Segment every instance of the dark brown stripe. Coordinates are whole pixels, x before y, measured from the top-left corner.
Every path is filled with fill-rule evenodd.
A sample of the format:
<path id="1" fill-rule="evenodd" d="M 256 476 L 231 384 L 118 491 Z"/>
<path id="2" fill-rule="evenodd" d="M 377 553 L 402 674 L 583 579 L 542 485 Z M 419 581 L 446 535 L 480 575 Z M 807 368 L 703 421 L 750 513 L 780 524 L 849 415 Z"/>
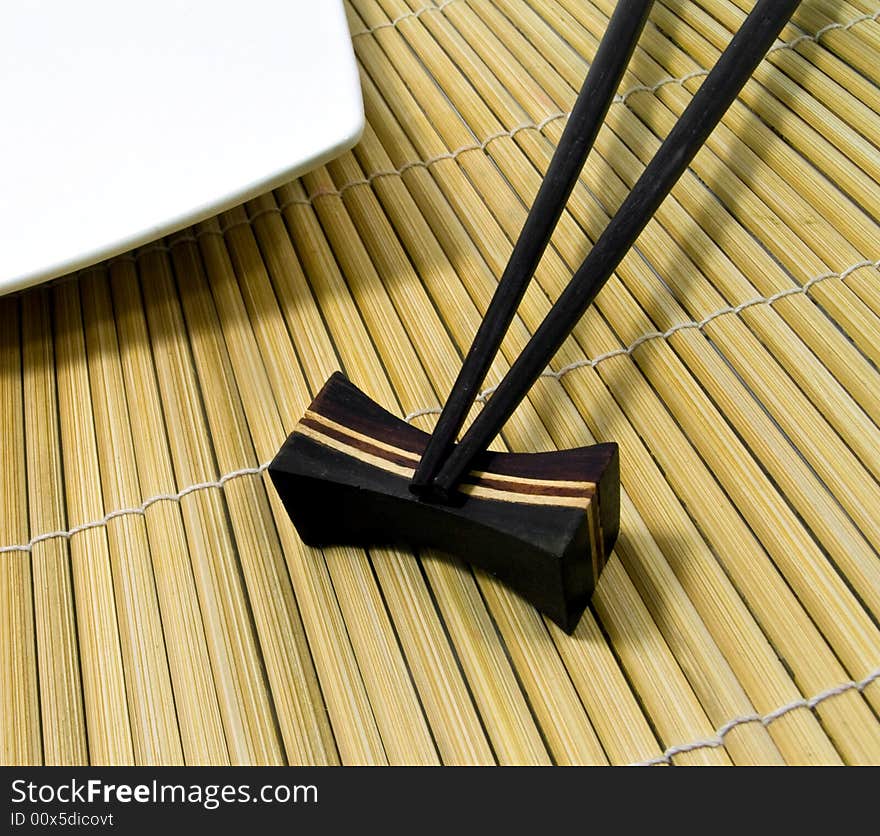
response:
<path id="1" fill-rule="evenodd" d="M 325 436 L 384 460 L 404 467 L 415 468 L 412 460 L 402 455 L 397 454 L 365 441 L 359 438 L 351 436 L 305 416 L 299 423 Z"/>
<path id="2" fill-rule="evenodd" d="M 506 493 L 554 498 L 581 498 L 590 499 L 594 493 L 593 489 L 523 482 L 511 482 L 502 475 L 486 473 L 479 477 L 470 477 L 463 483 L 477 486 L 495 489 Z M 405 456 L 394 452 L 329 426 L 306 415 L 301 419 L 300 424 L 339 442 L 399 466 L 410 468 L 414 467 L 414 462 Z"/>
<path id="3" fill-rule="evenodd" d="M 336 385 L 333 397 L 323 397 L 324 391 L 317 397 L 310 407 L 311 410 L 337 423 L 369 437 L 380 438 L 386 443 L 411 453 L 420 458 L 430 436 L 413 426 L 405 423 L 397 416 L 393 415 L 365 396 L 341 376 L 334 376 Z"/>
<path id="4" fill-rule="evenodd" d="M 462 483 L 492 488 L 513 493 L 541 496 L 575 498 L 583 497 L 589 499 L 595 492 L 589 488 L 569 487 L 536 483 L 514 482 L 507 481 L 502 474 L 486 473 L 478 478 L 469 475 Z"/>

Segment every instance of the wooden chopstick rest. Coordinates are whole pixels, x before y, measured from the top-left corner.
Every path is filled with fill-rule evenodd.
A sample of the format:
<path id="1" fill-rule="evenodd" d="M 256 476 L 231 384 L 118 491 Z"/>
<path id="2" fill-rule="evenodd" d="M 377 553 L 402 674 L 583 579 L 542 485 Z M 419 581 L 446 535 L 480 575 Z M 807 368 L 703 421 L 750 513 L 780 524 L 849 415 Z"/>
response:
<path id="1" fill-rule="evenodd" d="M 318 547 L 340 544 L 368 547 L 390 545 L 441 550 L 482 568 L 503 580 L 567 632 L 572 632 L 587 604 L 617 536 L 619 523 L 619 473 L 617 444 L 611 443 L 549 453 L 509 454 L 487 452 L 480 456 L 448 505 L 423 502 L 411 493 L 408 486 L 429 436 L 379 407 L 338 372 L 328 380 L 269 467 L 271 478 L 304 543 Z"/>

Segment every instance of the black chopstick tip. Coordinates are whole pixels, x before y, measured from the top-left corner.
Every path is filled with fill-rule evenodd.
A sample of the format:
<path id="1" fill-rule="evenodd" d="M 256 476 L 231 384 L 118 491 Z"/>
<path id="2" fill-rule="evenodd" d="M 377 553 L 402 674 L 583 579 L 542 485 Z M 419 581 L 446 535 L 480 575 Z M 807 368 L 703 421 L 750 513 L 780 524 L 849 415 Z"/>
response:
<path id="1" fill-rule="evenodd" d="M 422 499 L 429 499 L 432 493 L 432 486 L 430 481 L 425 481 L 414 479 L 409 483 L 408 488 L 410 493 Z"/>
<path id="2" fill-rule="evenodd" d="M 423 496 L 431 492 L 431 485 L 432 477 L 430 476 L 426 477 L 417 469 L 409 485 L 409 492 L 418 496 Z"/>
<path id="3" fill-rule="evenodd" d="M 409 490 L 421 501 L 430 504 L 434 504 L 448 506 L 458 504 L 455 499 L 460 499 L 461 495 L 456 492 L 451 493 L 432 482 L 425 485 L 419 484 L 420 485 L 409 484 Z"/>

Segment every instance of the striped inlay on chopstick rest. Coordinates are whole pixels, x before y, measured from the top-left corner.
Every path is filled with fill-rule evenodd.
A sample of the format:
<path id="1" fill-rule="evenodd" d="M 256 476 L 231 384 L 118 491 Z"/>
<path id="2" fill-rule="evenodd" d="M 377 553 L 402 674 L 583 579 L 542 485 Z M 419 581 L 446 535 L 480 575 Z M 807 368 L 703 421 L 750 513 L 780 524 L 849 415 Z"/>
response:
<path id="1" fill-rule="evenodd" d="M 613 443 L 550 453 L 521 454 L 483 453 L 448 505 L 420 501 L 408 487 L 429 436 L 382 409 L 340 374 L 334 374 L 319 393 L 270 466 L 270 475 L 303 541 L 314 546 L 342 544 L 363 546 L 400 545 L 416 548 L 435 548 L 455 555 L 498 576 L 567 631 L 573 630 L 587 603 L 618 533 L 619 507 L 618 449 Z"/>

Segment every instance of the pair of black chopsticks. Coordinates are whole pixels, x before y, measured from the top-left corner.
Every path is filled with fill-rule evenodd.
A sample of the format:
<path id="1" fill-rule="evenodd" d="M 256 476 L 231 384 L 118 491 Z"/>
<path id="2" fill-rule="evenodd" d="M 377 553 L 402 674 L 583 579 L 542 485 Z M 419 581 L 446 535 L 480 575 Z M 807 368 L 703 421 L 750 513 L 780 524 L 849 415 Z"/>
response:
<path id="1" fill-rule="evenodd" d="M 458 445 L 453 445 L 556 225 L 593 144 L 651 8 L 654 0 L 619 0 L 541 186 L 493 298 L 422 457 L 409 488 L 424 497 L 445 500 L 468 471 L 475 457 L 483 453 L 536 381 L 741 90 L 799 4 L 799 0 L 759 0 L 653 158 L 572 279 Z"/>

